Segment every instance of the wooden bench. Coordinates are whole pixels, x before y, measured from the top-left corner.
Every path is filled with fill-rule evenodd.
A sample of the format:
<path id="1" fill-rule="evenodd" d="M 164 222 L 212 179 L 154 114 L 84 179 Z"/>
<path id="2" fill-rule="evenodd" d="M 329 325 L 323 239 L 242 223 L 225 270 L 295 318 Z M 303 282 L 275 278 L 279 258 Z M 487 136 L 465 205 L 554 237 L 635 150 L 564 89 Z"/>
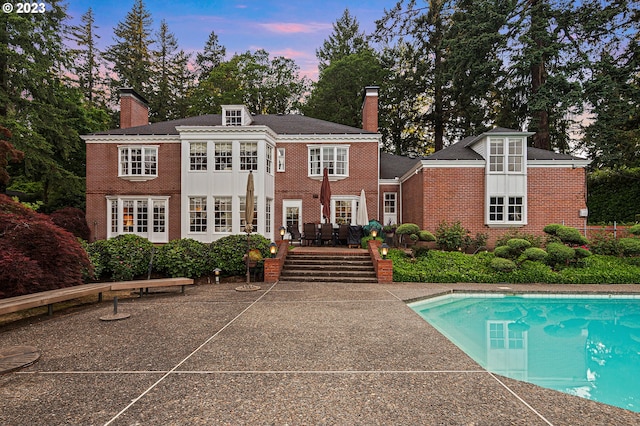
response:
<path id="1" fill-rule="evenodd" d="M 98 295 L 98 301 L 102 301 L 102 292 L 111 291 L 133 289 L 140 289 L 140 297 L 145 289 L 156 287 L 181 286 L 181 292 L 184 293 L 186 285 L 193 285 L 195 280 L 187 278 L 160 278 L 162 279 L 140 280 L 115 282 L 97 283 L 93 283 L 57 289 L 3 299 L 0 299 L 0 315 L 12 313 L 22 310 L 48 305 L 48 314 L 53 315 L 53 303 L 61 302 L 96 294 Z"/>
<path id="2" fill-rule="evenodd" d="M 82 285 L 45 291 L 31 294 L 7 298 L 5 299 L 0 299 L 0 315 L 11 313 L 26 309 L 48 305 L 48 314 L 53 315 L 53 304 L 55 303 L 97 294 L 100 302 L 102 299 L 102 293 L 111 289 L 111 283 L 92 283 Z"/>
<path id="3" fill-rule="evenodd" d="M 189 278 L 160 278 L 162 279 L 139 280 L 115 282 L 111 283 L 110 291 L 133 289 L 139 289 L 141 298 L 143 294 L 143 290 L 151 288 L 160 287 L 181 286 L 181 292 L 185 293 L 185 285 L 194 285 L 194 280 Z"/>

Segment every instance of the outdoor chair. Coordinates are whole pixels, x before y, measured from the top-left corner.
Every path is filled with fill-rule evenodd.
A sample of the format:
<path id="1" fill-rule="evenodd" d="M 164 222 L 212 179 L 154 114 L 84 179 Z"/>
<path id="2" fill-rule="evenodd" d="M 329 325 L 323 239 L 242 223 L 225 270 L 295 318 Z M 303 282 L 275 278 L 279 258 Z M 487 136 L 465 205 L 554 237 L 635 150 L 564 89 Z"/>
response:
<path id="1" fill-rule="evenodd" d="M 333 230 L 333 225 L 329 223 L 325 223 L 321 225 L 321 232 L 320 236 L 321 244 L 323 244 L 327 241 L 331 242 L 335 247 L 335 244 Z"/>
<path id="2" fill-rule="evenodd" d="M 345 224 L 341 224 L 339 228 L 338 233 L 337 240 L 338 244 L 347 245 L 348 243 L 349 229 L 349 225 Z"/>
<path id="3" fill-rule="evenodd" d="M 361 243 L 361 240 L 363 236 L 363 230 L 362 226 L 350 226 L 349 228 L 348 243 L 349 247 L 360 247 Z"/>
<path id="4" fill-rule="evenodd" d="M 297 243 L 298 244 L 302 245 L 302 235 L 299 230 L 297 225 L 290 225 L 287 227 L 287 231 L 290 235 L 290 243 L 293 244 Z"/>
<path id="5" fill-rule="evenodd" d="M 312 223 L 305 223 L 303 226 L 303 240 L 306 245 L 312 245 L 318 240 L 318 236 L 316 224 Z"/>

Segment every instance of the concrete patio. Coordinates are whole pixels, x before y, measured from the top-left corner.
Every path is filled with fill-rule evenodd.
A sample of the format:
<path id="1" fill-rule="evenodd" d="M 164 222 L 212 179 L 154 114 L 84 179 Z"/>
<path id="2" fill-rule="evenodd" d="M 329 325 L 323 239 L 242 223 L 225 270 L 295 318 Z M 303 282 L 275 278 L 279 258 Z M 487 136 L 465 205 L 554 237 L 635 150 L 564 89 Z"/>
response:
<path id="1" fill-rule="evenodd" d="M 30 367 L 0 376 L 0 422 L 4 425 L 267 425 L 572 425 L 640 425 L 638 414 L 487 373 L 405 305 L 405 301 L 460 288 L 496 290 L 498 286 L 485 285 L 285 283 L 263 284 L 259 292 L 236 292 L 237 283 L 188 287 L 185 296 L 171 292 L 120 301 L 119 310 L 132 316 L 122 321 L 102 321 L 98 319 L 114 309 L 108 298 L 103 302 L 0 326 L 0 346 L 31 345 L 41 349 L 41 359 Z M 628 292 L 640 293 L 640 286 L 594 286 L 508 285 L 515 289 L 547 291 Z"/>

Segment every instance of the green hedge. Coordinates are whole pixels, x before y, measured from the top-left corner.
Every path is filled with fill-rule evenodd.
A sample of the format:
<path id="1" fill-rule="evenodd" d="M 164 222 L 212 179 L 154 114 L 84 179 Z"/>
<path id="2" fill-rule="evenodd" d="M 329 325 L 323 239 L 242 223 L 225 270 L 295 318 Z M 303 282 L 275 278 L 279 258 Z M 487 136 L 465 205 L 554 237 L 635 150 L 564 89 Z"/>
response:
<path id="1" fill-rule="evenodd" d="M 431 251 L 414 259 L 400 250 L 391 249 L 388 257 L 393 260 L 394 274 L 394 282 L 417 282 L 450 283 L 462 282 L 477 283 L 553 283 L 576 284 L 625 284 L 638 283 L 640 278 L 640 258 L 623 258 L 611 256 L 593 255 L 581 260 L 581 267 L 566 267 L 557 272 L 542 262 L 526 260 L 517 269 L 510 272 L 497 271 L 491 267 L 491 263 L 496 258 L 493 253 L 480 253 L 473 255 L 456 252 Z"/>
<path id="2" fill-rule="evenodd" d="M 600 170 L 590 173 L 587 178 L 587 186 L 588 190 L 587 203 L 589 211 L 589 223 L 632 222 L 637 221 L 640 214 L 640 184 L 640 167 L 631 169 L 607 170 Z"/>

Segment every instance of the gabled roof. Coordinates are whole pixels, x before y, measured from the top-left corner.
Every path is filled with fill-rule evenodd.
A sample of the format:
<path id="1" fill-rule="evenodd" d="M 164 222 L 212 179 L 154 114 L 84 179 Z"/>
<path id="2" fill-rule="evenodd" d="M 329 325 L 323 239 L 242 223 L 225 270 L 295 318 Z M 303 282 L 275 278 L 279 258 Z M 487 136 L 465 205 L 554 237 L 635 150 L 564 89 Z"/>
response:
<path id="1" fill-rule="evenodd" d="M 380 179 L 393 179 L 401 177 L 408 171 L 419 163 L 420 159 L 396 155 L 384 152 L 380 152 Z"/>
<path id="2" fill-rule="evenodd" d="M 366 134 L 375 135 L 376 133 L 366 131 L 362 129 L 335 123 L 295 114 L 277 115 L 257 115 L 252 117 L 253 121 L 249 126 L 267 126 L 277 134 L 290 135 L 349 134 Z M 115 129 L 94 133 L 96 135 L 177 135 L 176 126 L 217 126 L 222 127 L 222 116 L 218 114 L 210 114 L 162 122 L 122 129 Z"/>

